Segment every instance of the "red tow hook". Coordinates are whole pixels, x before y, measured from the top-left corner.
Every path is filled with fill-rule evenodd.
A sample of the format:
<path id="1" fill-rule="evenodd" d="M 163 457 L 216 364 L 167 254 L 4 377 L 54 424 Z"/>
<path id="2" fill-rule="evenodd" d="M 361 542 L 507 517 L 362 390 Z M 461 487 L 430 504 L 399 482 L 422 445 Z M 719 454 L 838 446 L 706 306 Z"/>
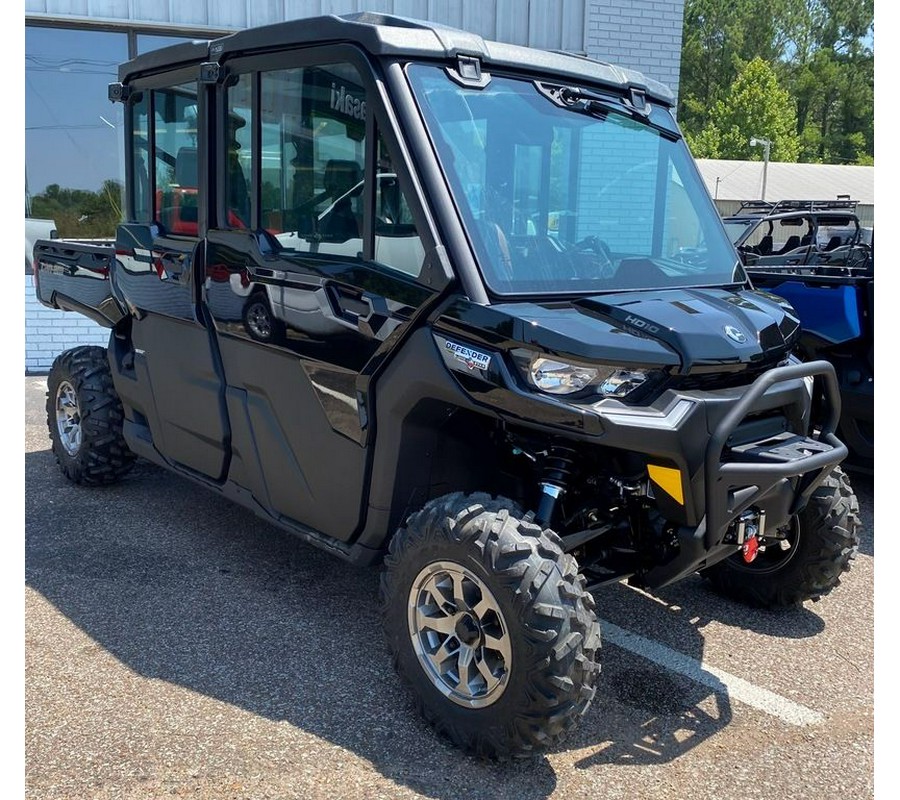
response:
<path id="1" fill-rule="evenodd" d="M 754 536 L 747 539 L 742 546 L 742 552 L 744 561 L 748 564 L 753 562 L 757 556 L 759 547 L 758 537 Z"/>

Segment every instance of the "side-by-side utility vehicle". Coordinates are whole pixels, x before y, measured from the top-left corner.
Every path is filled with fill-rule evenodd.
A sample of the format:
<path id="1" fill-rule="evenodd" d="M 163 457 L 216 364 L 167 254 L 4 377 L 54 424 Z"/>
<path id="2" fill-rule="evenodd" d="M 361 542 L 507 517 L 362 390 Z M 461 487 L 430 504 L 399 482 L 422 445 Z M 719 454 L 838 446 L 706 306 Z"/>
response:
<path id="1" fill-rule="evenodd" d="M 746 201 L 735 215 L 724 219 L 725 228 L 735 245 L 754 286 L 786 298 L 794 308 L 801 323 L 801 336 L 796 352 L 805 360 L 825 360 L 834 365 L 840 389 L 842 410 L 837 433 L 850 452 L 844 466 L 871 473 L 874 463 L 874 229 L 862 227 L 856 212 L 857 201 L 844 199 L 822 201 L 794 200 L 774 202 Z"/>
<path id="2" fill-rule="evenodd" d="M 384 626 L 394 662 L 428 721 L 466 750 L 492 758 L 539 752 L 562 742 L 600 691 L 600 629 L 591 590 L 618 580 L 651 590 L 699 573 L 725 595 L 760 607 L 793 607 L 836 588 L 858 545 L 858 503 L 839 465 L 848 451 L 835 434 L 840 398 L 832 365 L 795 359 L 799 320 L 786 300 L 753 290 L 672 117 L 670 91 L 643 76 L 588 59 L 490 42 L 458 30 L 403 19 L 364 14 L 293 21 L 149 53 L 123 65 L 109 98 L 125 105 L 127 215 L 109 246 L 43 241 L 35 249 L 37 294 L 49 306 L 81 312 L 111 329 L 108 349 L 79 347 L 59 355 L 48 378 L 48 419 L 53 450 L 70 480 L 91 485 L 116 481 L 139 456 L 209 487 L 282 528 L 353 563 L 382 564 Z"/>

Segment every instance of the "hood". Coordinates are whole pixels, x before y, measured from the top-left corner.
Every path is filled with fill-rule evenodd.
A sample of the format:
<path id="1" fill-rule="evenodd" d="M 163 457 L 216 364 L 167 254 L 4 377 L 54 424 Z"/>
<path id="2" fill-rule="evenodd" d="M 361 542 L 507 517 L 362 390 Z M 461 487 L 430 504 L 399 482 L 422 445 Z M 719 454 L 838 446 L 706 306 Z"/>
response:
<path id="1" fill-rule="evenodd" d="M 753 365 L 774 364 L 786 356 L 797 342 L 800 326 L 796 313 L 783 298 L 753 290 L 697 289 L 676 289 L 606 294 L 549 304 L 521 303 L 500 304 L 491 308 L 512 318 L 512 338 L 550 352 L 608 363 L 674 367 L 678 372 L 687 373 L 698 367 L 740 368 L 740 364 Z"/>

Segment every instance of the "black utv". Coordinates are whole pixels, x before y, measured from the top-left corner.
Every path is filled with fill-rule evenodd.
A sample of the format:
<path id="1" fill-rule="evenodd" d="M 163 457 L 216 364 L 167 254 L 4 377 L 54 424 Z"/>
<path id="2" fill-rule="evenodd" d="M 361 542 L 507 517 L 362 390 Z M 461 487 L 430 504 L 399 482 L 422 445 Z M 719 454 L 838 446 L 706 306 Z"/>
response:
<path id="1" fill-rule="evenodd" d="M 49 374 L 47 407 L 52 447 L 65 474 L 77 483 L 102 484 L 121 479 L 139 456 L 218 492 L 315 545 L 356 563 L 383 564 L 384 626 L 394 661 L 427 719 L 464 749 L 493 758 L 537 752 L 556 746 L 584 715 L 599 687 L 601 636 L 591 589 L 622 580 L 651 590 L 700 572 L 721 592 L 754 606 L 793 607 L 836 588 L 858 545 L 858 503 L 839 465 L 848 450 L 834 434 L 840 399 L 832 365 L 795 359 L 799 322 L 787 301 L 752 289 L 672 116 L 670 91 L 638 74 L 588 59 L 506 45 L 437 25 L 364 14 L 294 21 L 146 54 L 122 66 L 109 98 L 125 104 L 127 219 L 107 246 L 44 240 L 36 246 L 36 282 L 42 303 L 85 314 L 111 329 L 108 350 L 83 346 L 61 354 Z"/>

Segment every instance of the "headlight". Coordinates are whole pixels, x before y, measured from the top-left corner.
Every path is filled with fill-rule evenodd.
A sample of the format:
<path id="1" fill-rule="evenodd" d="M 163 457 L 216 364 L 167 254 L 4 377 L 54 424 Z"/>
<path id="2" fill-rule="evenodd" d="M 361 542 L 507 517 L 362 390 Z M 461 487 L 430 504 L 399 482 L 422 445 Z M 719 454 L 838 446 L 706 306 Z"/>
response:
<path id="1" fill-rule="evenodd" d="M 536 355 L 528 351 L 519 349 L 512 352 L 514 360 L 528 383 L 543 392 L 555 395 L 564 395 L 573 394 L 593 387 L 593 393 L 611 397 L 624 397 L 643 384 L 649 378 L 646 370 L 598 364 L 590 365 Z"/>
<path id="2" fill-rule="evenodd" d="M 596 368 L 583 366 L 541 357 L 533 360 L 530 366 L 529 373 L 533 385 L 545 392 L 556 394 L 567 394 L 579 391 L 597 380 L 599 376 L 599 372 Z"/>

